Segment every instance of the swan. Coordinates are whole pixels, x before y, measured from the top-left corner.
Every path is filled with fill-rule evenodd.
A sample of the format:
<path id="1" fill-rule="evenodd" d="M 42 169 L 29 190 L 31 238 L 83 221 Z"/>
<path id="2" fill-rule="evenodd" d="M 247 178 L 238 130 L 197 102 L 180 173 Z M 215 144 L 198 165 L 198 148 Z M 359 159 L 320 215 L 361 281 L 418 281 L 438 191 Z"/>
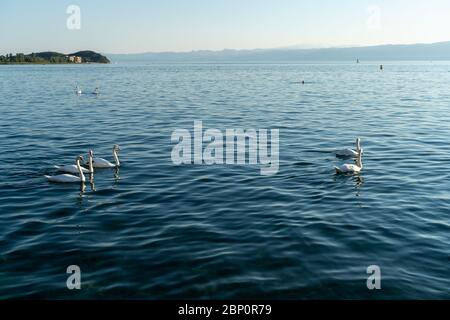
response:
<path id="1" fill-rule="evenodd" d="M 99 89 L 100 88 L 96 87 L 93 93 L 95 95 L 99 95 L 100 93 Z"/>
<path id="2" fill-rule="evenodd" d="M 339 157 L 352 157 L 356 158 L 360 152 L 363 153 L 363 149 L 361 147 L 361 140 L 362 139 L 358 138 L 356 140 L 356 151 L 355 151 L 351 149 L 344 149 L 335 151 L 336 156 Z"/>
<path id="3" fill-rule="evenodd" d="M 78 169 L 76 165 L 72 165 L 60 166 L 55 165 L 54 168 L 55 168 L 59 171 L 67 173 L 78 174 Z M 82 166 L 81 170 L 82 170 L 84 174 L 94 173 L 94 170 L 92 165 L 92 161 L 93 153 L 91 149 L 89 152 L 89 159 L 88 166 L 89 164 L 89 169 L 83 168 Z"/>
<path id="4" fill-rule="evenodd" d="M 71 173 L 73 174 L 77 174 L 79 173 L 78 169 L 76 165 L 72 165 L 60 166 L 55 165 L 54 168 L 61 172 Z M 89 170 L 85 168 L 81 168 L 82 172 L 86 174 L 90 173 L 90 170 Z"/>
<path id="5" fill-rule="evenodd" d="M 77 166 L 79 176 L 72 175 L 70 174 L 64 174 L 53 176 L 45 176 L 49 182 L 64 183 L 76 183 L 85 182 L 85 177 L 82 170 L 80 163 L 83 159 L 84 158 L 80 155 L 76 160 L 76 168 Z"/>
<path id="6" fill-rule="evenodd" d="M 120 165 L 120 163 L 117 152 L 121 150 L 119 144 L 118 146 L 117 144 L 113 146 L 113 155 L 115 162 L 115 164 L 112 163 L 102 158 L 93 158 L 92 162 L 93 168 L 110 168 L 119 167 Z"/>
<path id="7" fill-rule="evenodd" d="M 77 85 L 75 89 L 75 93 L 78 95 L 81 95 L 82 94 L 82 90 L 80 89 L 78 85 Z"/>
<path id="8" fill-rule="evenodd" d="M 357 158 L 356 165 L 354 164 L 345 164 L 339 167 L 335 167 L 336 173 L 338 174 L 353 173 L 357 173 L 361 172 L 363 168 L 362 159 L 362 155 L 363 154 L 359 153 Z"/>

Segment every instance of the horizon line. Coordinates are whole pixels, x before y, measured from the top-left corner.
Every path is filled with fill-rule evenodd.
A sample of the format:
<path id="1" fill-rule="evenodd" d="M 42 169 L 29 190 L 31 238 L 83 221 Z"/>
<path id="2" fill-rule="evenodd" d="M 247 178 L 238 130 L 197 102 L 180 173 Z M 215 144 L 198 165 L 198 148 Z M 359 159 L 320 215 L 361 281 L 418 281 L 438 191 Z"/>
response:
<path id="1" fill-rule="evenodd" d="M 203 52 L 217 53 L 229 51 L 241 52 L 250 51 L 280 50 L 317 50 L 340 49 L 366 48 L 384 46 L 397 46 L 420 45 L 430 45 L 450 42 L 450 40 L 444 40 L 446 41 L 428 42 L 400 43 L 386 43 L 362 45 L 349 45 L 327 46 L 320 46 L 320 45 L 308 47 L 306 44 L 303 48 L 301 44 L 297 45 L 292 45 L 280 47 L 261 48 L 245 49 L 232 49 L 228 48 L 218 49 L 199 49 L 176 51 L 165 50 L 163 51 L 144 51 L 138 52 L 116 53 L 101 51 L 96 51 L 92 49 L 80 49 L 73 52 L 74 53 L 85 51 L 93 51 L 105 55 L 132 55 L 155 54 L 185 54 Z M 28 54 L 46 52 L 53 52 L 66 54 L 65 51 L 53 50 L 46 50 L 42 51 L 35 51 L 23 54 Z M 0 53 L 2 55 L 12 54 L 14 52 L 10 52 Z M 22 53 L 24 52 L 15 52 L 15 54 Z"/>
<path id="2" fill-rule="evenodd" d="M 101 52 L 102 54 L 117 55 L 131 55 L 154 54 L 165 54 L 169 53 L 178 54 L 194 53 L 203 52 L 209 52 L 216 53 L 228 51 L 242 51 L 285 50 L 313 50 L 336 49 L 366 48 L 372 47 L 387 46 L 396 46 L 419 45 L 430 45 L 443 43 L 450 42 L 450 40 L 444 40 L 446 41 L 428 42 L 398 43 L 384 43 L 376 44 L 358 45 L 354 44 L 350 45 L 326 46 L 314 46 L 308 47 L 306 46 L 302 48 L 302 44 L 296 45 L 292 45 L 280 47 L 259 48 L 245 49 L 233 49 L 229 48 L 217 49 L 198 49 L 175 51 L 166 50 L 158 51 L 146 51 L 123 53 L 113 53 Z"/>

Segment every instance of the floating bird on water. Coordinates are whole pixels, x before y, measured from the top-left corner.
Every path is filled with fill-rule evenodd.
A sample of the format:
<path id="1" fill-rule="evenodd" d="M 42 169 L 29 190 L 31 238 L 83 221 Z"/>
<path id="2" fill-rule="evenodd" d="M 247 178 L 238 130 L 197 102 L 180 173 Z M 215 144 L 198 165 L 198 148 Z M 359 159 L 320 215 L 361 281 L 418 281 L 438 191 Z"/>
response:
<path id="1" fill-rule="evenodd" d="M 78 172 L 79 176 L 77 176 L 69 174 L 64 174 L 53 176 L 44 176 L 46 177 L 48 181 L 58 183 L 76 183 L 85 182 L 85 177 L 83 173 L 82 166 L 81 168 L 80 162 L 83 161 L 83 157 L 81 155 L 76 158 L 76 165 Z"/>
<path id="2" fill-rule="evenodd" d="M 55 165 L 54 167 L 59 171 L 69 173 L 76 174 L 78 173 L 78 169 L 76 165 L 71 165 L 59 166 Z M 81 168 L 83 173 L 85 174 L 94 173 L 94 170 L 92 166 L 92 156 L 93 154 L 91 149 L 89 152 L 89 160 L 88 165 L 89 163 L 89 169 L 83 168 L 84 167 Z"/>
<path id="3" fill-rule="evenodd" d="M 361 172 L 363 168 L 362 159 L 362 155 L 363 154 L 359 153 L 357 158 L 356 165 L 354 164 L 345 164 L 339 167 L 335 167 L 336 173 L 336 174 L 340 174 L 353 173 L 353 174 Z"/>
<path id="4" fill-rule="evenodd" d="M 348 149 L 336 150 L 335 153 L 337 157 L 357 157 L 360 152 L 363 153 L 363 149 L 361 147 L 361 140 L 362 139 L 358 138 L 356 140 L 356 151 L 351 149 Z"/>
<path id="5" fill-rule="evenodd" d="M 59 166 L 55 165 L 54 168 L 55 168 L 59 171 L 69 173 L 76 174 L 79 172 L 77 166 L 75 165 L 71 165 Z M 85 168 L 81 168 L 83 173 L 85 173 L 87 174 L 91 172 L 89 170 Z"/>
<path id="6" fill-rule="evenodd" d="M 92 164 L 93 168 L 111 168 L 118 167 L 120 166 L 120 162 L 118 156 L 118 151 L 121 151 L 120 146 L 116 144 L 116 145 L 113 146 L 113 156 L 115 163 L 115 164 L 112 163 L 102 158 L 93 158 L 92 160 Z M 93 156 L 93 152 L 91 150 L 92 154 Z"/>

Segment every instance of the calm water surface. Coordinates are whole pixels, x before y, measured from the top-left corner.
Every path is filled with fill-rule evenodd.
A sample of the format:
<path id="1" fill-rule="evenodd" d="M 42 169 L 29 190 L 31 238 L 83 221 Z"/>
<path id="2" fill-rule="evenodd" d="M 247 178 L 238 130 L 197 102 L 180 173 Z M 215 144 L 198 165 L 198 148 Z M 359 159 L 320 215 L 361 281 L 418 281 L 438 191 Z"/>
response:
<path id="1" fill-rule="evenodd" d="M 0 154 L 0 298 L 131 299 L 191 298 L 386 299 L 449 299 L 450 225 L 450 64 L 443 62 L 385 63 L 385 70 L 380 72 L 377 64 L 151 64 L 60 66 L 0 66 Z M 280 129 L 280 170 L 276 176 L 261 176 L 259 166 L 174 166 L 171 161 L 171 133 L 178 128 L 193 130 L 193 120 L 202 120 L 204 128 L 251 128 Z M 112 160 L 111 147 L 120 143 L 122 166 L 119 172 L 109 169 L 96 172 L 94 186 L 88 183 L 83 193 L 78 185 L 49 184 L 43 174 L 54 174 L 53 164 L 73 164 L 77 155 L 94 148 L 97 155 Z M 359 176 L 335 176 L 333 166 L 342 163 L 330 151 L 335 148 L 353 147 L 357 135 L 363 139 L 365 169 Z M 69 291 L 66 287 L 66 267 L 78 264 L 82 271 L 82 291 Z M 382 291 L 369 291 L 366 286 L 368 265 L 380 265 L 382 274 Z M 76 82 L 88 93 L 99 85 L 102 95 L 74 95 Z"/>

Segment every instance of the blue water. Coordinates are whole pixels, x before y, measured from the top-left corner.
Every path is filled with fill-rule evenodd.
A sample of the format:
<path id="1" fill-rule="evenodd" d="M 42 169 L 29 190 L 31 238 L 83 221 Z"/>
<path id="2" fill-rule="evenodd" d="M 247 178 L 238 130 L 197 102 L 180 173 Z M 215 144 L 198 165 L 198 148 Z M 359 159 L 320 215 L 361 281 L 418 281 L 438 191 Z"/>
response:
<path id="1" fill-rule="evenodd" d="M 376 63 L 358 64 L 127 64 L 68 66 L 4 66 L 0 67 L 0 271 L 0 298 L 101 299 L 250 298 L 302 299 L 449 299 L 450 225 L 450 62 L 397 62 L 386 64 L 382 73 Z M 280 169 L 275 176 L 261 176 L 259 166 L 173 166 L 171 134 L 176 129 L 193 130 L 194 120 L 202 120 L 205 129 L 247 128 L 280 129 Z M 121 147 L 122 168 L 97 171 L 92 185 L 88 182 L 84 191 L 77 185 L 48 184 L 43 174 L 54 174 L 53 164 L 73 164 L 76 156 L 92 148 L 98 156 L 112 160 L 111 148 L 117 142 Z M 364 170 L 359 176 L 335 176 L 333 166 L 343 163 L 331 152 L 334 148 L 353 147 L 357 136 L 362 138 L 364 150 Z M 82 290 L 66 289 L 66 267 L 78 264 L 82 273 Z M 381 290 L 368 291 L 366 268 L 377 264 L 381 269 Z M 76 82 L 87 93 L 99 85 L 102 95 L 74 95 Z"/>

